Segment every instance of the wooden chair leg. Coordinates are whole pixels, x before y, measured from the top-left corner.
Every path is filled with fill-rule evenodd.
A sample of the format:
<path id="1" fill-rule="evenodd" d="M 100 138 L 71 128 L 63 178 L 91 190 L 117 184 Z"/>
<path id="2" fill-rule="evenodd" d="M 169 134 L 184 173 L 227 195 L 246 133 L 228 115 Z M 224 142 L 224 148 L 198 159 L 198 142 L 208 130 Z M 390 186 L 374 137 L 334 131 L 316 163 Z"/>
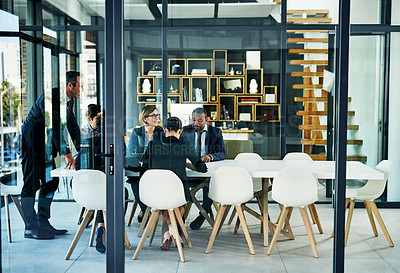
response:
<path id="1" fill-rule="evenodd" d="M 217 213 L 217 214 L 210 238 L 206 251 L 206 254 L 209 254 L 211 250 L 217 234 L 219 227 L 219 226 L 221 223 L 222 218 L 225 211 L 226 207 L 225 205 L 221 205 Z"/>
<path id="2" fill-rule="evenodd" d="M 188 235 L 187 231 L 183 222 L 183 221 L 182 217 L 178 208 L 176 208 L 175 207 L 174 212 L 176 216 L 177 221 L 179 225 L 180 226 L 185 238 L 187 244 L 189 248 L 192 248 L 192 245 Z"/>
<path id="3" fill-rule="evenodd" d="M 280 212 L 280 213 L 275 223 L 278 224 L 280 220 L 281 215 L 282 213 L 283 205 L 279 204 Z"/>
<path id="4" fill-rule="evenodd" d="M 312 241 L 314 244 L 315 246 L 316 244 L 316 240 L 313 232 L 312 231 L 312 227 L 311 229 Z M 307 207 L 304 207 L 304 212 L 308 219 L 309 219 L 308 216 L 307 211 Z M 308 222 L 310 223 L 310 228 L 311 226 L 311 224 L 309 220 Z"/>
<path id="5" fill-rule="evenodd" d="M 240 221 L 239 217 L 238 219 L 237 217 L 234 230 L 233 234 L 236 235 L 238 232 Z"/>
<path id="6" fill-rule="evenodd" d="M 366 201 L 374 214 L 385 236 L 388 242 L 391 247 L 394 247 L 393 241 L 392 240 L 385 225 L 381 216 L 378 210 L 374 201 Z"/>
<path id="7" fill-rule="evenodd" d="M 350 201 L 350 205 L 348 215 L 345 231 L 345 241 L 344 246 L 348 245 L 347 244 L 349 233 L 350 228 L 355 204 L 355 199 L 353 199 Z"/>
<path id="8" fill-rule="evenodd" d="M 310 215 L 312 210 L 312 213 L 314 217 L 315 223 L 317 226 L 320 234 L 324 234 L 323 233 L 322 225 L 321 225 L 317 210 L 316 209 L 315 203 L 313 203 L 308 206 L 310 210 Z"/>
<path id="9" fill-rule="evenodd" d="M 345 212 L 346 212 L 348 204 L 349 204 L 350 200 L 350 198 L 346 198 L 345 208 Z M 334 231 L 333 229 L 331 236 L 332 237 L 334 237 Z"/>
<path id="10" fill-rule="evenodd" d="M 149 240 L 148 246 L 150 247 L 152 244 L 154 237 L 155 233 L 158 223 L 160 217 L 157 217 L 155 222 L 154 227 L 153 226 L 151 231 L 150 235 L 151 233 Z"/>
<path id="11" fill-rule="evenodd" d="M 96 230 L 97 224 L 97 219 L 99 212 L 97 209 L 94 214 L 92 227 L 89 241 L 89 247 L 93 246 L 93 243 Z M 102 213 L 101 211 L 100 213 Z"/>
<path id="12" fill-rule="evenodd" d="M 234 207 L 231 214 L 231 215 L 229 219 L 228 224 L 229 226 L 231 224 L 236 214 L 236 211 Z"/>
<path id="13" fill-rule="evenodd" d="M 83 216 L 86 210 L 86 208 L 84 207 L 82 207 L 79 214 L 77 221 L 77 225 L 79 225 L 79 222 L 80 220 Z"/>
<path id="14" fill-rule="evenodd" d="M 308 208 L 310 213 L 311 219 L 313 224 L 316 224 L 316 221 L 312 207 L 312 204 L 308 205 Z"/>
<path id="15" fill-rule="evenodd" d="M 176 241 L 176 246 L 177 246 L 181 262 L 184 263 L 185 261 L 184 255 L 181 242 L 179 241 L 181 240 L 179 234 L 177 226 L 176 218 L 174 213 L 173 210 L 168 210 L 169 215 L 173 229 L 174 236 Z M 178 210 L 179 216 L 180 214 Z"/>
<path id="16" fill-rule="evenodd" d="M 23 213 L 21 205 L 18 199 L 18 196 L 16 195 L 10 195 L 10 196 L 14 203 L 23 221 L 24 221 Z"/>
<path id="17" fill-rule="evenodd" d="M 92 210 L 88 210 L 90 211 L 87 211 L 86 215 L 77 232 L 74 238 L 66 255 L 65 260 L 68 260 L 72 254 L 83 232 L 85 228 L 88 223 L 90 218 L 93 214 L 94 211 Z"/>
<path id="18" fill-rule="evenodd" d="M 188 202 L 186 205 L 185 210 L 185 212 L 183 216 L 183 219 L 187 219 L 192 205 L 193 204 L 192 202 Z"/>
<path id="19" fill-rule="evenodd" d="M 309 238 L 311 247 L 315 258 L 317 258 L 319 257 L 315 244 L 315 238 L 313 233 L 312 230 L 306 210 L 306 208 L 299 207 L 299 208 L 306 230 L 307 233 Z"/>
<path id="20" fill-rule="evenodd" d="M 153 225 L 156 221 L 159 215 L 160 210 L 153 210 L 149 222 L 146 227 L 140 241 L 138 246 L 137 246 L 136 250 L 132 259 L 135 260 L 137 259 L 149 233 Z"/>
<path id="21" fill-rule="evenodd" d="M 4 195 L 3 198 L 4 196 L 5 212 L 6 216 L 7 228 L 8 242 L 10 243 L 12 242 L 11 233 L 11 228 L 10 217 L 9 208 L 8 195 Z"/>
<path id="22" fill-rule="evenodd" d="M 228 214 L 231 207 L 231 205 L 227 205 L 227 206 L 224 213 L 221 221 L 221 225 L 219 227 L 217 234 L 218 235 L 221 229 Z"/>
<path id="23" fill-rule="evenodd" d="M 124 237 L 125 243 L 127 247 L 128 250 L 131 250 L 132 248 L 132 247 L 129 241 L 126 231 L 124 229 Z"/>
<path id="24" fill-rule="evenodd" d="M 375 223 L 372 213 L 371 209 L 368 203 L 369 202 L 364 201 L 364 204 L 370 221 L 372 229 L 373 229 L 374 236 L 377 237 L 378 235 L 377 229 Z"/>
<path id="25" fill-rule="evenodd" d="M 276 230 L 273 237 L 269 247 L 267 253 L 269 256 L 271 254 L 273 250 L 278 238 L 281 231 L 286 218 L 287 218 L 287 216 L 289 208 L 284 206 L 282 210 L 281 209 L 281 214 L 279 218 L 279 221 L 277 225 Z"/>
<path id="26" fill-rule="evenodd" d="M 130 226 L 132 222 L 134 216 L 138 203 L 136 199 L 133 202 L 132 208 L 130 214 L 127 224 L 127 226 Z"/>
<path id="27" fill-rule="evenodd" d="M 143 233 L 143 231 L 144 229 L 148 219 L 150 211 L 150 209 L 151 208 L 147 207 L 143 217 L 142 222 L 139 228 L 138 235 L 136 236 L 141 237 Z"/>
<path id="28" fill-rule="evenodd" d="M 245 217 L 242 209 L 241 205 L 235 205 L 236 210 L 241 223 L 244 234 L 249 248 L 251 254 L 254 255 L 255 255 L 255 253 L 254 249 L 250 235 Z"/>

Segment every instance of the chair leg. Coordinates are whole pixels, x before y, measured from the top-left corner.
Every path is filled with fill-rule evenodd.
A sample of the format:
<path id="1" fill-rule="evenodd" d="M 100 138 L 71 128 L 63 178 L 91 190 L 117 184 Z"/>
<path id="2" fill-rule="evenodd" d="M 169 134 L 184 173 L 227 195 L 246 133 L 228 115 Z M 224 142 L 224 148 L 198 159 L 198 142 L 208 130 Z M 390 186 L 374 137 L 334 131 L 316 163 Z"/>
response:
<path id="1" fill-rule="evenodd" d="M 192 205 L 193 204 L 192 202 L 188 202 L 186 205 L 185 210 L 185 212 L 183 216 L 183 219 L 187 219 Z"/>
<path id="2" fill-rule="evenodd" d="M 79 214 L 77 221 L 77 225 L 79 225 L 79 222 L 80 220 L 83 216 L 86 210 L 86 208 L 84 207 L 82 207 Z"/>
<path id="3" fill-rule="evenodd" d="M 311 225 L 306 211 L 306 208 L 299 207 L 299 208 L 306 230 L 307 233 L 309 238 L 311 247 L 315 258 L 317 258 L 319 257 L 315 244 L 315 239 L 314 235 L 312 231 Z"/>
<path id="4" fill-rule="evenodd" d="M 369 205 L 365 200 L 364 203 L 370 222 L 373 230 L 375 238 L 376 236 L 377 238 L 378 234 L 374 219 L 372 213 L 371 209 Z"/>
<path id="5" fill-rule="evenodd" d="M 130 245 L 129 239 L 125 230 L 124 231 L 124 240 L 128 250 L 131 250 L 132 248 L 131 243 Z"/>
<path id="6" fill-rule="evenodd" d="M 250 235 L 245 217 L 242 209 L 241 205 L 235 205 L 236 210 L 241 223 L 244 234 L 249 248 L 251 254 L 255 255 L 255 253 L 254 249 Z"/>
<path id="7" fill-rule="evenodd" d="M 221 223 L 222 218 L 226 208 L 226 206 L 221 204 L 221 205 L 217 213 L 216 219 L 214 224 L 208 245 L 206 250 L 206 254 L 209 254 L 213 245 L 216 236 L 219 228 L 219 226 Z"/>
<path id="8" fill-rule="evenodd" d="M 347 244 L 349 233 L 350 228 L 355 204 L 355 199 L 353 199 L 350 201 L 350 205 L 348 215 L 345 231 L 345 241 L 344 246 L 348 245 Z"/>
<path id="9" fill-rule="evenodd" d="M 229 219 L 228 224 L 229 226 L 231 224 L 236 214 L 236 210 L 233 208 L 231 215 Z"/>
<path id="10" fill-rule="evenodd" d="M 346 212 L 348 204 L 349 204 L 350 200 L 350 198 L 346 198 L 345 207 L 345 212 Z M 331 236 L 332 237 L 334 237 L 334 231 L 333 229 Z"/>
<path id="11" fill-rule="evenodd" d="M 315 203 L 313 203 L 308 206 L 310 210 L 310 214 L 312 213 L 313 216 L 315 221 L 315 225 L 316 223 L 320 234 L 324 234 L 323 233 L 322 225 L 321 225 L 317 210 L 316 209 Z"/>
<path id="12" fill-rule="evenodd" d="M 188 235 L 187 231 L 183 222 L 182 217 L 178 208 L 174 208 L 174 212 L 178 223 L 181 228 L 181 229 L 183 233 L 187 244 L 189 248 L 192 248 L 192 245 Z"/>
<path id="13" fill-rule="evenodd" d="M 143 217 L 142 222 L 139 228 L 138 235 L 136 236 L 141 237 L 143 233 L 143 231 L 144 229 L 149 216 L 150 210 L 150 209 L 151 208 L 147 207 Z"/>
<path id="14" fill-rule="evenodd" d="M 130 214 L 127 224 L 127 226 L 130 226 L 132 222 L 134 216 L 138 203 L 136 199 L 133 202 L 132 208 Z"/>
<path id="15" fill-rule="evenodd" d="M 153 210 L 149 222 L 146 227 L 139 243 L 132 259 L 135 260 L 137 259 L 139 255 L 141 250 L 143 247 L 147 237 L 152 227 L 156 221 L 159 215 L 160 210 Z"/>
<path id="16" fill-rule="evenodd" d="M 97 223 L 97 219 L 99 212 L 97 209 L 94 214 L 92 227 L 89 241 L 89 246 L 90 248 L 93 244 L 95 234 Z M 101 211 L 100 213 L 102 213 Z"/>
<path id="17" fill-rule="evenodd" d="M 158 223 L 160 217 L 157 217 L 153 228 L 152 227 L 151 234 L 149 240 L 148 246 L 150 247 L 152 244 L 154 237 L 155 233 Z"/>
<path id="18" fill-rule="evenodd" d="M 310 205 L 312 204 L 308 205 L 308 208 L 310 213 L 311 219 L 313 224 L 316 224 L 316 222 L 315 218 L 314 213 L 311 206 L 313 205 Z"/>
<path id="19" fill-rule="evenodd" d="M 4 196 L 5 211 L 7 224 L 7 228 L 8 242 L 10 243 L 12 242 L 11 233 L 11 228 L 10 219 L 9 208 L 8 195 L 4 195 L 3 198 Z"/>
<path id="20" fill-rule="evenodd" d="M 314 244 L 315 246 L 316 244 L 316 240 L 313 232 L 312 231 L 312 227 L 311 230 L 312 240 Z M 307 207 L 304 207 L 304 212 L 307 217 L 307 219 L 309 219 L 308 216 L 307 211 Z M 310 228 L 311 226 L 311 224 L 309 220 L 308 222 L 310 223 Z"/>
<path id="21" fill-rule="evenodd" d="M 378 210 L 374 201 L 366 201 L 374 214 L 385 236 L 388 242 L 391 247 L 395 247 L 394 246 L 393 242 L 389 234 L 381 216 Z"/>
<path id="22" fill-rule="evenodd" d="M 23 213 L 21 205 L 18 199 L 18 196 L 16 195 L 10 195 L 10 196 L 14 203 L 23 221 L 24 221 Z"/>
<path id="23" fill-rule="evenodd" d="M 220 227 L 219 228 L 217 234 L 218 235 L 221 229 L 228 214 L 231 207 L 231 205 L 227 205 L 227 206 L 222 218 Z"/>
<path id="24" fill-rule="evenodd" d="M 176 243 L 181 261 L 183 264 L 185 261 L 185 260 L 183 252 L 182 245 L 180 242 L 180 238 L 177 226 L 176 218 L 173 210 L 168 210 L 168 211 L 172 226 L 173 226 L 173 231 L 176 242 Z M 179 211 L 178 212 L 179 214 Z"/>
<path id="25" fill-rule="evenodd" d="M 77 232 L 74 238 L 66 255 L 65 260 L 68 260 L 72 254 L 83 232 L 85 228 L 88 223 L 90 218 L 93 214 L 94 211 L 92 210 L 88 210 L 90 211 L 87 211 L 86 215 Z"/>
<path id="26" fill-rule="evenodd" d="M 276 243 L 278 238 L 281 231 L 289 210 L 289 208 L 285 206 L 284 205 L 279 218 L 279 221 L 276 228 L 275 232 L 269 247 L 267 253 L 269 255 L 271 254 Z"/>
<path id="27" fill-rule="evenodd" d="M 237 217 L 236 222 L 234 230 L 234 233 L 232 234 L 236 235 L 238 232 L 240 221 L 239 217 L 238 219 Z"/>
<path id="28" fill-rule="evenodd" d="M 279 204 L 280 212 L 280 213 L 275 223 L 278 224 L 280 220 L 281 215 L 282 213 L 283 205 Z"/>

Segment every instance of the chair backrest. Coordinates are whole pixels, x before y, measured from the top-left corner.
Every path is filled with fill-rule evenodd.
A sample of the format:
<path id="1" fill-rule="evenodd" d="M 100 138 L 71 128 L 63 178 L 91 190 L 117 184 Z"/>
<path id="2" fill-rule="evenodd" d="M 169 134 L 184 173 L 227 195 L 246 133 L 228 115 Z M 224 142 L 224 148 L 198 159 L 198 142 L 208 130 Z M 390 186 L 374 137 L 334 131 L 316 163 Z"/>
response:
<path id="1" fill-rule="evenodd" d="M 235 160 L 263 160 L 263 159 L 259 154 L 253 153 L 239 153 L 235 158 Z M 258 192 L 258 191 L 262 190 L 262 179 L 260 178 L 253 178 L 253 188 L 254 192 Z"/>
<path id="2" fill-rule="evenodd" d="M 84 169 L 86 170 L 78 170 L 75 174 L 72 181 L 72 190 L 73 196 L 76 202 L 89 210 L 106 210 L 106 174 L 98 170 Z"/>
<path id="3" fill-rule="evenodd" d="M 142 202 L 148 206 L 154 209 L 166 210 L 167 209 L 173 209 L 185 204 L 186 202 L 184 191 L 183 184 L 180 178 L 173 172 L 169 170 L 159 169 L 150 169 L 145 172 L 142 176 L 139 183 L 139 195 Z"/>
<path id="4" fill-rule="evenodd" d="M 299 152 L 294 152 L 286 154 L 284 158 L 283 157 L 283 161 L 295 160 L 302 161 L 313 161 L 311 157 L 308 154 Z"/>
<path id="5" fill-rule="evenodd" d="M 227 205 L 234 205 L 243 203 L 253 198 L 253 181 L 251 176 L 247 170 L 241 167 L 221 167 L 216 170 L 212 175 L 210 180 L 209 191 L 209 197 L 214 200 L 222 204 Z"/>
<path id="6" fill-rule="evenodd" d="M 226 150 L 226 159 L 234 159 L 238 154 L 243 153 L 252 153 L 253 151 L 253 142 L 250 140 L 224 140 L 224 142 Z"/>
<path id="7" fill-rule="evenodd" d="M 234 159 L 237 160 L 263 160 L 261 156 L 259 154 L 253 153 L 239 153 L 239 155 L 238 153 Z"/>
<path id="8" fill-rule="evenodd" d="M 18 171 L 17 173 L 14 173 L 10 175 L 15 176 L 15 180 L 13 180 L 17 183 L 14 185 L 4 184 L 0 183 L 0 186 L 1 196 L 10 195 L 20 195 L 21 193 L 24 182 L 23 181 L 23 176 L 22 171 Z"/>
<path id="9" fill-rule="evenodd" d="M 286 206 L 297 207 L 302 207 L 310 204 L 315 202 L 318 198 L 317 189 L 317 180 L 310 171 L 306 169 L 292 168 L 283 168 L 275 177 L 272 186 L 272 198 L 279 203 Z"/>
<path id="10" fill-rule="evenodd" d="M 384 173 L 384 179 L 382 180 L 368 180 L 368 181 L 359 191 L 359 195 L 365 196 L 369 196 L 372 198 L 370 199 L 375 199 L 381 196 L 385 189 L 388 177 L 392 164 L 392 162 L 388 160 L 383 160 L 374 168 L 377 170 L 383 173 Z"/>

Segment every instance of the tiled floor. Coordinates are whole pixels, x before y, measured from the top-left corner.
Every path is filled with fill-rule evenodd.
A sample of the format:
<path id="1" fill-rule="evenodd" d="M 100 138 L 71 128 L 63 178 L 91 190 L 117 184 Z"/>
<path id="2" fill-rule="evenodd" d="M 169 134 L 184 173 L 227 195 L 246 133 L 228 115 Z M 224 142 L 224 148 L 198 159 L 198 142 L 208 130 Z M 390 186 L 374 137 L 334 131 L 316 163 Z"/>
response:
<path id="1" fill-rule="evenodd" d="M 317 247 L 320 258 L 313 258 L 312 251 L 298 210 L 294 211 L 291 223 L 296 240 L 289 240 L 285 237 L 281 236 L 271 256 L 266 255 L 267 249 L 262 246 L 262 236 L 259 232 L 260 226 L 256 219 L 246 214 L 256 255 L 250 255 L 242 230 L 236 235 L 232 234 L 234 226 L 225 224 L 217 237 L 210 254 L 204 254 L 211 231 L 210 227 L 205 224 L 199 231 L 188 230 L 193 245 L 192 249 L 184 248 L 186 263 L 180 263 L 177 248 L 172 246 L 170 251 L 163 251 L 158 248 L 161 241 L 161 227 L 158 228 L 152 247 L 144 246 L 138 260 L 132 260 L 133 253 L 139 241 L 137 234 L 139 224 L 135 221 L 126 231 L 134 249 L 125 251 L 125 263 L 126 272 L 269 272 L 332 272 L 332 265 L 333 241 L 330 236 L 333 224 L 333 211 L 330 205 L 316 205 L 324 230 L 324 234 L 316 233 Z M 66 252 L 78 227 L 76 221 L 80 208 L 75 202 L 55 202 L 52 209 L 53 216 L 51 220 L 54 226 L 69 229 L 68 235 L 58 236 L 55 240 L 45 241 L 38 241 L 23 238 L 23 223 L 12 203 L 10 209 L 11 213 L 13 242 L 8 244 L 5 222 L 5 214 L 3 207 L 1 211 L 2 265 L 3 272 L 36 272 L 40 273 L 51 272 L 86 272 L 105 272 L 106 255 L 97 252 L 94 247 L 88 247 L 90 229 L 86 229 L 70 260 L 64 260 Z M 381 213 L 395 245 L 394 249 L 390 247 L 378 226 L 379 237 L 374 237 L 365 210 L 357 209 L 355 211 L 348 245 L 345 250 L 346 255 L 345 268 L 346 272 L 400 272 L 400 228 L 400 214 L 398 209 L 380 209 Z M 279 210 L 277 205 L 270 204 L 270 214 L 272 219 L 276 219 Z M 189 216 L 189 222 L 196 217 L 197 212 L 194 208 Z M 317 231 L 314 225 L 312 230 Z"/>

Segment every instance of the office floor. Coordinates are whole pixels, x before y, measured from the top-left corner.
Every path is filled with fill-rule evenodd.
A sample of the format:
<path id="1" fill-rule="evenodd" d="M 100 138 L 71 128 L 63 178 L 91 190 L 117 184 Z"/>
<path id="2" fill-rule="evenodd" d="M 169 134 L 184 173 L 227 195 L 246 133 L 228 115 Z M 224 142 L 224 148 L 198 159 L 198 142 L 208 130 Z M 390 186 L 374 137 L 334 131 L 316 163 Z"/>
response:
<path id="1" fill-rule="evenodd" d="M 289 240 L 281 235 L 271 256 L 266 255 L 267 248 L 262 246 L 262 236 L 259 232 L 260 226 L 256 219 L 246 214 L 256 255 L 250 255 L 241 227 L 237 236 L 232 234 L 234 226 L 225 224 L 217 237 L 210 254 L 204 254 L 212 228 L 205 223 L 199 231 L 191 231 L 187 224 L 197 216 L 197 209 L 192 210 L 186 223 L 193 248 L 184 247 L 186 263 L 180 263 L 177 248 L 171 246 L 170 251 L 162 251 L 159 247 L 161 240 L 161 227 L 158 227 L 152 247 L 144 246 L 138 260 L 132 260 L 133 253 L 139 242 L 137 235 L 139 225 L 136 220 L 126 230 L 133 249 L 125 251 L 125 272 L 273 272 L 332 272 L 333 239 L 330 237 L 333 224 L 333 211 L 330 205 L 320 203 L 317 207 L 325 234 L 318 234 L 315 224 L 313 228 L 317 241 L 318 259 L 313 258 L 307 235 L 298 210 L 294 211 L 291 223 L 296 240 Z M 80 208 L 75 202 L 54 202 L 52 210 L 52 217 L 51 221 L 55 227 L 64 228 L 70 230 L 68 234 L 49 241 L 40 241 L 23 238 L 23 223 L 14 205 L 10 205 L 12 234 L 13 242 L 8 244 L 4 208 L 1 209 L 2 268 L 3 272 L 36 272 L 40 273 L 51 272 L 86 272 L 105 272 L 106 255 L 97 252 L 94 247 L 88 247 L 90 228 L 85 230 L 70 260 L 66 261 L 64 257 L 78 227 L 76 221 Z M 345 250 L 346 255 L 345 268 L 346 272 L 400 272 L 400 231 L 398 227 L 400 223 L 400 214 L 398 209 L 381 209 L 380 211 L 395 245 L 394 249 L 390 247 L 378 226 L 379 237 L 374 237 L 365 210 L 355 209 L 348 245 Z M 276 219 L 279 209 L 275 203 L 269 206 L 271 218 Z"/>

